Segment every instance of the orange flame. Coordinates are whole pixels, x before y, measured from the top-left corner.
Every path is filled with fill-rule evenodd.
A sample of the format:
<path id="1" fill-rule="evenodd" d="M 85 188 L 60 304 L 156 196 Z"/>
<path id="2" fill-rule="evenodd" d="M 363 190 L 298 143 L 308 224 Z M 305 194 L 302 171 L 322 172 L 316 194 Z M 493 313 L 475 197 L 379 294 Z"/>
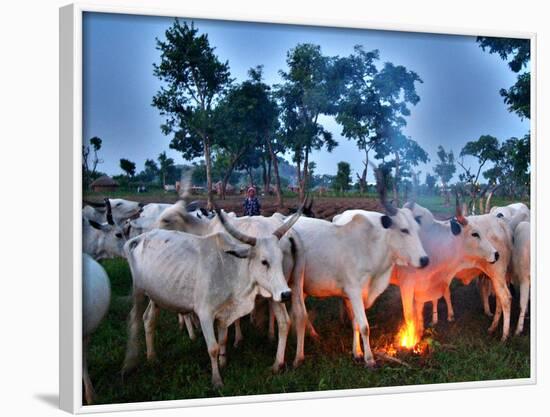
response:
<path id="1" fill-rule="evenodd" d="M 398 333 L 397 337 L 398 345 L 403 348 L 416 350 L 416 348 L 420 341 L 420 338 L 414 322 L 415 321 L 406 321 L 401 327 Z"/>

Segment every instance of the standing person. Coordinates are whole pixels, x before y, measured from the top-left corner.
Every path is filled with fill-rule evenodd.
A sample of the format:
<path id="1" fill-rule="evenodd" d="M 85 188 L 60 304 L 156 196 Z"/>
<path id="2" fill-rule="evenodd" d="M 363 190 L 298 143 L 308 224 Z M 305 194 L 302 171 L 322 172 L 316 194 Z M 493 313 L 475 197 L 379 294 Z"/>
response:
<path id="1" fill-rule="evenodd" d="M 261 206 L 259 201 L 256 195 L 256 191 L 254 187 L 250 187 L 247 191 L 247 197 L 244 202 L 243 207 L 244 205 L 244 215 L 249 216 L 260 215 Z"/>

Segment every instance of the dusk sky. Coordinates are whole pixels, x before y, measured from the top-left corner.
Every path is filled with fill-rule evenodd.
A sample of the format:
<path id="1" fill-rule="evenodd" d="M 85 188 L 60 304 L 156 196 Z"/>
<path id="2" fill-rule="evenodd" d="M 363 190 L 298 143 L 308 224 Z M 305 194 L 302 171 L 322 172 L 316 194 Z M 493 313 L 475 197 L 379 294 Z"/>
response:
<path id="1" fill-rule="evenodd" d="M 380 49 L 380 65 L 387 61 L 417 72 L 425 83 L 416 85 L 421 101 L 413 107 L 404 133 L 419 143 L 429 154 L 431 163 L 419 166 L 422 181 L 426 172 L 432 172 L 438 144 L 442 144 L 446 150 L 452 149 L 456 157 L 465 143 L 484 134 L 496 136 L 500 141 L 525 135 L 530 129 L 529 120 L 521 121 L 517 115 L 508 112 L 498 91 L 514 84 L 517 77 L 498 56 L 481 50 L 473 37 L 381 31 L 217 21 L 193 19 L 200 33 L 206 32 L 220 60 L 229 62 L 232 76 L 238 82 L 246 80 L 248 68 L 263 64 L 265 80 L 269 85 L 281 82 L 278 70 L 286 70 L 286 52 L 300 43 L 312 43 L 320 45 L 324 54 L 346 56 L 352 53 L 354 45 L 361 44 L 367 50 Z M 172 24 L 174 18 L 94 13 L 86 12 L 83 21 L 84 78 L 83 135 L 85 142 L 95 135 L 104 140 L 100 155 L 104 162 L 98 169 L 111 175 L 120 174 L 119 159 L 126 158 L 136 162 L 138 172 L 142 170 L 145 159 L 154 158 L 164 150 L 179 164 L 186 163 L 179 152 L 169 149 L 171 137 L 163 135 L 160 129 L 163 119 L 156 108 L 150 105 L 161 83 L 153 74 L 153 63 L 160 60 L 155 38 L 163 39 L 165 30 Z M 317 151 L 309 158 L 317 163 L 316 174 L 335 174 L 338 161 L 350 161 L 354 181 L 356 170 L 362 169 L 363 155 L 353 143 L 340 136 L 341 128 L 332 118 L 325 117 L 320 120 L 340 144 L 331 152 Z"/>

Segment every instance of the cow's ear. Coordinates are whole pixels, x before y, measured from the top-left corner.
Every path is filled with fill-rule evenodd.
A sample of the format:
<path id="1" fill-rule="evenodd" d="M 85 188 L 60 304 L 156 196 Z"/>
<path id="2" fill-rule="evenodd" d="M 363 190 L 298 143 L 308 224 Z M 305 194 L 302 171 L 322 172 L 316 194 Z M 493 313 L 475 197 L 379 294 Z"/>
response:
<path id="1" fill-rule="evenodd" d="M 383 215 L 381 218 L 381 222 L 383 227 L 386 229 L 390 228 L 392 224 L 392 220 L 391 217 L 387 216 L 388 215 Z"/>
<path id="2" fill-rule="evenodd" d="M 458 222 L 456 220 L 452 219 L 450 222 L 452 234 L 455 235 L 455 236 L 460 234 L 462 229 L 462 228 Z"/>
<path id="3" fill-rule="evenodd" d="M 94 228 L 98 230 L 102 230 L 102 225 L 97 222 L 94 221 L 90 219 L 88 219 L 89 224 Z"/>

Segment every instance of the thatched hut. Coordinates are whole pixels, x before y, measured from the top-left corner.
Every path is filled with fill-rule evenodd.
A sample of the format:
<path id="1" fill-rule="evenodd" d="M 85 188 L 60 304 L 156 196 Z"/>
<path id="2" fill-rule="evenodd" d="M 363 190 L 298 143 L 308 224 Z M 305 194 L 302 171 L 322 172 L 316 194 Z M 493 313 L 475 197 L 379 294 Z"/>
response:
<path id="1" fill-rule="evenodd" d="M 117 181 L 114 180 L 110 177 L 105 175 L 98 178 L 91 183 L 91 187 L 92 191 L 97 192 L 105 192 L 116 191 L 119 185 Z"/>

